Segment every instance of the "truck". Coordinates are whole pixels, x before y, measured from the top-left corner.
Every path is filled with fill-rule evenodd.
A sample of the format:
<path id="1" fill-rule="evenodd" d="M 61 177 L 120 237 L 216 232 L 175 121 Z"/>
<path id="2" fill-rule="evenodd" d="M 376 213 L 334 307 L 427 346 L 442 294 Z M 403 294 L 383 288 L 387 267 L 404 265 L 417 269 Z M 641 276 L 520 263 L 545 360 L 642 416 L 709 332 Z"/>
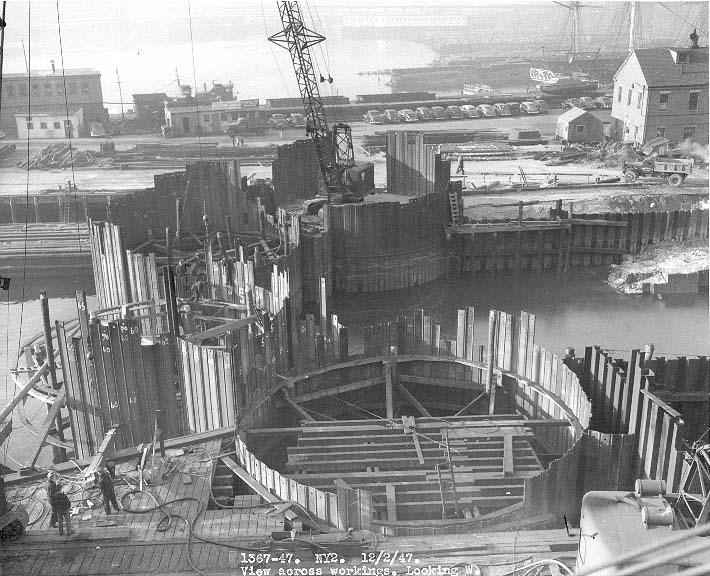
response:
<path id="1" fill-rule="evenodd" d="M 650 156 L 638 162 L 624 162 L 622 171 L 626 182 L 633 182 L 642 177 L 664 177 L 670 185 L 676 186 L 680 186 L 688 175 L 692 173 L 694 163 L 694 159 L 655 157 Z"/>

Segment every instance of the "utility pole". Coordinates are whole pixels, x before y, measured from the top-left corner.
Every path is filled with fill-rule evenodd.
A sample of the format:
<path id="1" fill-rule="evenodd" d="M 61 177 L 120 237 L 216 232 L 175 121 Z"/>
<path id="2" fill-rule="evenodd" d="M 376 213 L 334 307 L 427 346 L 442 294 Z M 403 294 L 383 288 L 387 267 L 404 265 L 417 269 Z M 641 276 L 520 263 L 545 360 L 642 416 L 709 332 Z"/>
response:
<path id="1" fill-rule="evenodd" d="M 117 82 L 119 90 L 119 96 L 121 107 L 122 121 L 122 125 L 126 126 L 125 125 L 125 119 L 123 102 L 122 97 L 121 83 L 118 69 L 116 67 L 117 81 Z"/>
<path id="2" fill-rule="evenodd" d="M 6 23 L 5 19 L 6 3 L 4 0 L 2 3 L 2 14 L 0 18 L 0 111 L 2 108 L 2 89 L 3 67 L 4 44 L 4 40 Z"/>

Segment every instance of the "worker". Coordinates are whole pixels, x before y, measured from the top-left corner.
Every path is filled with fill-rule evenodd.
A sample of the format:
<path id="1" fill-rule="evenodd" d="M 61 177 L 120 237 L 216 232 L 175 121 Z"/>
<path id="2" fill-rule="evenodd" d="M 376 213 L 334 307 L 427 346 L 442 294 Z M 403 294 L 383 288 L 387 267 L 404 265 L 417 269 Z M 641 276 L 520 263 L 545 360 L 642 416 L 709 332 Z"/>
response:
<path id="1" fill-rule="evenodd" d="M 107 515 L 111 515 L 111 504 L 117 512 L 121 510 L 117 501 L 113 481 L 111 476 L 106 468 L 102 468 L 99 472 L 96 473 L 96 482 L 101 491 L 104 509 Z"/>
<path id="2" fill-rule="evenodd" d="M 56 483 L 56 491 L 52 498 L 52 504 L 57 513 L 59 534 L 63 536 L 64 526 L 66 523 L 67 536 L 71 536 L 73 532 L 71 529 L 70 516 L 71 502 L 61 484 Z"/>
<path id="3" fill-rule="evenodd" d="M 226 282 L 228 286 L 232 286 L 234 279 L 234 275 L 233 260 L 226 252 L 222 259 L 222 264 L 225 270 L 226 278 Z"/>
<path id="4" fill-rule="evenodd" d="M 456 174 L 465 174 L 464 165 L 464 161 L 463 156 L 459 156 L 457 165 Z"/>
<path id="5" fill-rule="evenodd" d="M 197 302 L 203 298 L 202 290 L 204 286 L 204 279 L 200 279 L 191 285 L 191 295 L 190 302 Z"/>
<path id="6" fill-rule="evenodd" d="M 47 497 L 50 504 L 51 510 L 50 523 L 49 525 L 51 529 L 57 526 L 57 512 L 55 507 L 53 503 L 53 498 L 57 491 L 56 475 L 53 471 L 49 471 L 47 475 Z"/>

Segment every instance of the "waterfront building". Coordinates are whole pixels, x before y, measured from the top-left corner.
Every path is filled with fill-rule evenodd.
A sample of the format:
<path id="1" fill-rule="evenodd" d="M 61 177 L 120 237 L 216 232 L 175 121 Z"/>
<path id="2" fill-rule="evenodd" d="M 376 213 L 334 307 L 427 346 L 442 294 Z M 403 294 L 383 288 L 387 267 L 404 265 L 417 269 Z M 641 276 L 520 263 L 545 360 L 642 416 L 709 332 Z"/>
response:
<path id="1" fill-rule="evenodd" d="M 92 69 L 73 69 L 62 72 L 53 67 L 48 71 L 32 71 L 29 75 L 25 72 L 3 74 L 2 110 L 0 114 L 0 129 L 10 135 L 17 134 L 16 115 L 24 116 L 44 114 L 52 117 L 63 115 L 66 120 L 66 105 L 72 110 L 83 109 L 84 121 L 78 135 L 88 136 L 89 125 L 93 122 L 108 123 L 108 113 L 104 107 L 100 72 Z"/>
<path id="2" fill-rule="evenodd" d="M 612 111 L 613 131 L 617 139 L 642 145 L 656 136 L 664 136 L 677 143 L 689 140 L 702 144 L 708 144 L 708 47 L 699 47 L 695 41 L 693 47 L 679 48 L 654 48 L 632 50 L 615 75 Z"/>
<path id="3" fill-rule="evenodd" d="M 55 139 L 76 138 L 86 133 L 88 129 L 85 121 L 83 108 L 71 110 L 68 116 L 66 112 L 34 113 L 30 115 L 20 114 L 15 114 L 16 130 L 19 139 Z"/>

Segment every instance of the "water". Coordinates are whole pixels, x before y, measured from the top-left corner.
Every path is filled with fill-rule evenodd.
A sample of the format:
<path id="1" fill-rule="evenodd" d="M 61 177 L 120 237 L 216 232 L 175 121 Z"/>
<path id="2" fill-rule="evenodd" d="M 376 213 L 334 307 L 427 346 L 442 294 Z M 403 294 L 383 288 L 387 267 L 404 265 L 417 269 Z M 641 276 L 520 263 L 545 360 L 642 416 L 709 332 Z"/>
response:
<path id="1" fill-rule="evenodd" d="M 106 107 L 112 112 L 121 112 L 121 97 L 128 110 L 132 105 L 132 93 L 166 92 L 170 96 L 177 96 L 176 68 L 182 84 L 211 87 L 213 81 L 233 83 L 237 99 L 299 97 L 299 92 L 288 51 L 268 42 L 267 36 L 277 33 L 281 27 L 276 3 L 244 3 L 243 7 L 230 2 L 199 2 L 192 5 L 192 32 L 186 1 L 143 3 L 137 11 L 135 4 L 117 1 L 98 10 L 96 3 L 76 2 L 60 3 L 61 26 L 65 68 L 95 68 L 102 73 L 102 88 Z M 315 27 L 327 36 L 326 42 L 313 48 L 312 55 L 317 75 L 332 76 L 335 82 L 321 84 L 321 94 L 353 96 L 367 93 L 390 92 L 385 75 L 360 75 L 356 73 L 410 66 L 427 66 L 436 56 L 427 46 L 412 41 L 344 38 L 314 14 L 304 13 L 306 22 L 316 21 Z M 25 71 L 25 52 L 30 56 L 32 70 L 48 70 L 52 59 L 61 68 L 56 8 L 54 3 L 33 3 L 31 10 L 31 47 L 28 38 L 27 3 L 19 3 L 13 6 L 14 35 L 6 35 L 5 72 Z M 245 23 L 248 11 L 254 17 Z"/>
<path id="2" fill-rule="evenodd" d="M 39 292 L 45 289 L 50 300 L 50 319 L 67 321 L 77 316 L 75 296 L 75 290 L 82 288 L 82 279 L 80 274 L 47 275 L 42 277 L 27 277 L 24 283 L 24 307 L 23 304 L 23 292 L 22 271 L 3 270 L 1 274 L 12 279 L 9 292 L 0 291 L 2 302 L 0 306 L 0 406 L 5 406 L 14 395 L 14 385 L 8 369 L 15 367 L 20 345 L 42 331 L 42 315 L 39 297 Z M 17 461 L 24 465 L 27 459 L 25 449 L 34 437 L 22 424 L 15 409 L 13 416 L 13 433 L 0 451 L 0 462 L 12 468 L 17 468 Z M 29 397 L 25 405 L 25 413 L 34 424 L 40 424 L 46 414 L 45 404 Z M 45 465 L 51 461 L 52 448 L 44 448 L 38 463 Z M 92 295 L 94 291 L 90 270 L 85 270 L 86 286 L 83 290 Z M 96 308 L 96 300 L 93 296 L 88 299 L 90 308 Z"/>
<path id="3" fill-rule="evenodd" d="M 568 276 L 557 276 L 553 273 L 517 275 L 503 272 L 492 278 L 486 274 L 451 281 L 441 280 L 407 291 L 396 291 L 374 295 L 340 296 L 332 298 L 330 302 L 342 323 L 350 328 L 351 339 L 358 350 L 362 345 L 362 326 L 395 320 L 398 315 L 406 314 L 415 308 L 421 308 L 442 326 L 442 338 L 456 339 L 457 309 L 469 306 L 476 308 L 475 339 L 477 344 L 486 345 L 489 309 L 495 309 L 517 314 L 522 310 L 536 314 L 536 342 L 554 353 L 563 354 L 566 347 L 572 346 L 581 355 L 585 346 L 598 344 L 605 348 L 626 351 L 653 342 L 659 354 L 710 355 L 710 331 L 708 294 L 666 296 L 662 301 L 647 295 L 620 295 L 605 283 L 607 268 L 576 268 Z"/>

